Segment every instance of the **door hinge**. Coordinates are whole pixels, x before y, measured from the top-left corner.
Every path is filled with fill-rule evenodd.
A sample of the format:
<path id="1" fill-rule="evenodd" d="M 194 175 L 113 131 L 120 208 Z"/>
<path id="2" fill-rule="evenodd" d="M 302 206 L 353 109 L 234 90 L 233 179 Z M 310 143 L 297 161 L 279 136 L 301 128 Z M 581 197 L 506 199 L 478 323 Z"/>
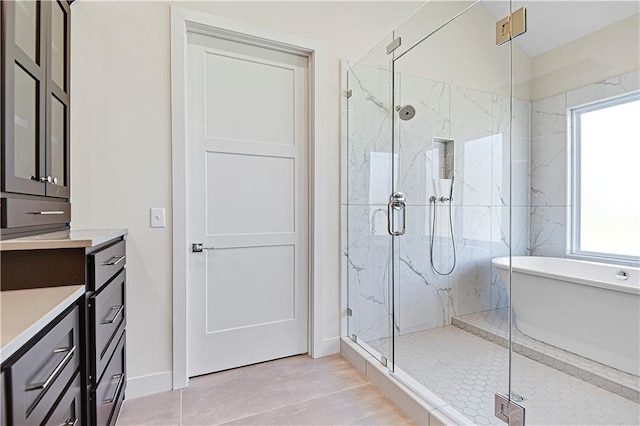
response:
<path id="1" fill-rule="evenodd" d="M 382 356 L 381 357 L 381 362 L 386 368 L 388 365 L 388 361 L 386 357 Z"/>
<path id="2" fill-rule="evenodd" d="M 496 23 L 496 45 L 500 45 L 526 32 L 526 8 L 522 7 L 504 18 L 500 20 Z"/>
<path id="3" fill-rule="evenodd" d="M 351 308 L 347 308 L 346 310 L 347 316 L 353 316 L 353 312 Z"/>
<path id="4" fill-rule="evenodd" d="M 525 408 L 516 403 L 512 400 L 510 401 L 508 397 L 500 393 L 496 393 L 495 396 L 494 412 L 495 416 L 506 423 L 511 426 L 524 426 L 525 422 Z"/>
<path id="5" fill-rule="evenodd" d="M 386 52 L 387 54 L 391 54 L 394 50 L 401 46 L 401 37 L 398 37 L 392 41 L 386 48 Z"/>
<path id="6" fill-rule="evenodd" d="M 345 93 L 347 99 L 351 98 L 352 96 L 352 89 L 350 89 L 346 91 L 346 95 Z"/>
<path id="7" fill-rule="evenodd" d="M 357 343 L 357 336 L 354 334 L 352 334 L 351 337 L 352 341 L 356 343 Z"/>

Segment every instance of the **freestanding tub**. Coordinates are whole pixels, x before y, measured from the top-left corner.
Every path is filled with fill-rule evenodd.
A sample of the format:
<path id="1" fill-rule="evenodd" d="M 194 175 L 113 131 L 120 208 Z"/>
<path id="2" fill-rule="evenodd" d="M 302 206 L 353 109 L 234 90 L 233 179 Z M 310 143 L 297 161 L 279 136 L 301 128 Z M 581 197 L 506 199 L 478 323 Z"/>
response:
<path id="1" fill-rule="evenodd" d="M 515 326 L 522 332 L 531 337 L 582 356 L 635 375 L 640 375 L 640 268 L 604 264 L 559 258 L 535 257 L 512 257 L 512 305 Z M 509 257 L 501 257 L 491 260 L 497 268 L 500 277 L 508 292 Z"/>

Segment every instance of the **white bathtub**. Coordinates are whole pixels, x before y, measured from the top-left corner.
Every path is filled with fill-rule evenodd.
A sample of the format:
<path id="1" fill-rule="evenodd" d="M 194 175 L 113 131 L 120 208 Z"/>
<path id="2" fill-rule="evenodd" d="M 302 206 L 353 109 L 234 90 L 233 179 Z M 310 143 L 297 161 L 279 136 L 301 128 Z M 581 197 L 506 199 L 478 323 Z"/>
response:
<path id="1" fill-rule="evenodd" d="M 582 356 L 635 375 L 640 375 L 640 268 L 604 264 L 559 258 L 535 257 L 512 257 L 512 304 L 516 328 L 531 337 Z M 492 262 L 498 269 L 499 275 L 508 291 L 509 257 L 494 258 Z M 624 282 L 615 276 L 619 271 L 625 271 L 628 277 Z"/>

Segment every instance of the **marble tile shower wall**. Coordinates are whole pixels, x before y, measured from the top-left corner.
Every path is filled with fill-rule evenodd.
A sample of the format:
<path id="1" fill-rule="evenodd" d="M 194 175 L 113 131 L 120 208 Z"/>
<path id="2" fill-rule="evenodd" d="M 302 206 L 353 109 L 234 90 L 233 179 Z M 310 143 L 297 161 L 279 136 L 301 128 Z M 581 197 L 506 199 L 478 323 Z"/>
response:
<path id="1" fill-rule="evenodd" d="M 391 242 L 386 230 L 386 201 L 392 190 L 392 162 L 395 187 L 407 195 L 408 232 L 398 241 L 399 255 L 398 276 L 395 296 L 396 328 L 402 334 L 450 324 L 452 316 L 493 309 L 506 306 L 507 295 L 491 264 L 492 257 L 509 255 L 509 97 L 405 75 L 395 75 L 397 103 L 413 105 L 418 113 L 411 121 L 398 121 L 395 129 L 398 146 L 394 155 L 391 144 L 391 89 L 388 71 L 361 67 L 350 70 L 349 85 L 354 92 L 349 101 L 349 133 L 346 174 L 342 184 L 347 196 L 343 206 L 347 237 L 343 250 L 349 288 L 349 302 L 354 314 L 349 324 L 349 332 L 368 342 L 389 336 L 391 252 Z M 458 265 L 450 276 L 442 277 L 433 272 L 430 262 L 430 245 L 433 208 L 429 203 L 430 196 L 448 196 L 449 180 L 435 180 L 433 159 L 434 137 L 453 140 L 455 152 L 453 220 Z M 513 115 L 513 182 L 514 206 L 512 244 L 514 254 L 527 254 L 529 230 L 529 202 L 530 102 L 515 100 Z M 453 257 L 446 204 L 438 204 L 434 262 L 439 270 L 449 270 Z"/>
<path id="2" fill-rule="evenodd" d="M 619 95 L 638 89 L 640 85 L 640 72 L 636 71 L 547 98 L 532 102 L 531 184 L 530 253 L 537 256 L 564 257 L 566 253 L 567 241 L 567 215 L 570 204 L 568 188 L 567 110 L 573 107 Z"/>

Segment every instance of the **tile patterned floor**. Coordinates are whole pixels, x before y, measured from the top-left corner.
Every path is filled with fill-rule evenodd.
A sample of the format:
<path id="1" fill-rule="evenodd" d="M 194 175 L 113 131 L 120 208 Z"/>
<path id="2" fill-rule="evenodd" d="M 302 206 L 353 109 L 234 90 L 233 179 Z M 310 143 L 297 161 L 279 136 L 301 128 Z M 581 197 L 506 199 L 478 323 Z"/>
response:
<path id="1" fill-rule="evenodd" d="M 402 413 L 347 361 L 338 355 L 313 360 L 307 356 L 298 356 L 193 378 L 186 389 L 125 401 L 117 425 L 207 425 L 230 424 L 263 425 L 334 425 L 339 424 L 384 425 L 414 425 L 412 421 Z"/>
<path id="2" fill-rule="evenodd" d="M 508 393 L 508 349 L 454 326 L 448 326 L 396 337 L 395 356 L 396 365 L 468 418 L 470 424 L 483 425 L 505 425 L 493 413 L 494 392 Z M 512 391 L 526 399 L 520 403 L 526 408 L 526 425 L 640 425 L 640 406 L 636 403 L 544 365 L 514 352 L 513 359 Z M 388 346 L 386 340 L 369 343 L 375 348 Z"/>
<path id="3" fill-rule="evenodd" d="M 574 376 L 636 402 L 640 402 L 640 377 L 621 371 L 534 339 L 516 329 L 513 332 L 513 351 L 570 375 Z M 466 315 L 453 319 L 453 325 L 475 334 L 506 347 L 508 342 L 508 309 L 505 308 Z"/>

